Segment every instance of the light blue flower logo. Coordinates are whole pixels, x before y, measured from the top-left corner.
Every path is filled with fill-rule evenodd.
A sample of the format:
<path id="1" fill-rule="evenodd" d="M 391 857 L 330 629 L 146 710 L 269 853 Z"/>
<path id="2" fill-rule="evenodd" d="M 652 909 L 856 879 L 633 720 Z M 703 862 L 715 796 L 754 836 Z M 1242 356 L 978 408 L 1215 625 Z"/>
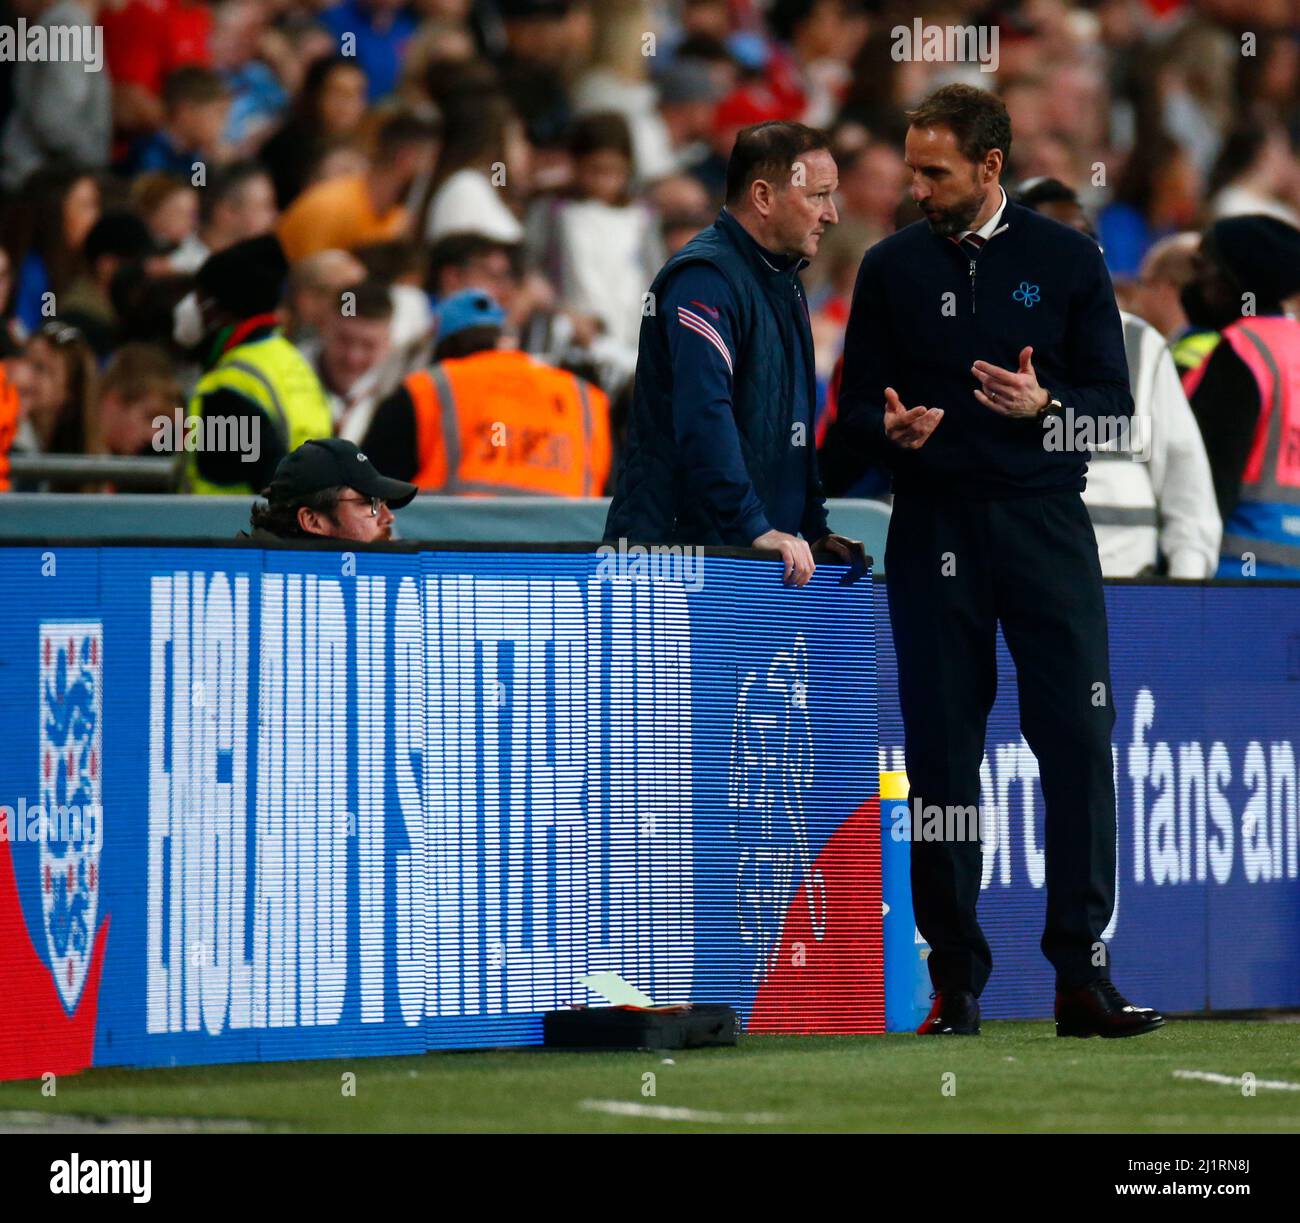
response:
<path id="1" fill-rule="evenodd" d="M 1017 290 L 1013 292 L 1013 298 L 1023 303 L 1029 309 L 1041 300 L 1039 286 L 1030 284 L 1022 281 Z"/>

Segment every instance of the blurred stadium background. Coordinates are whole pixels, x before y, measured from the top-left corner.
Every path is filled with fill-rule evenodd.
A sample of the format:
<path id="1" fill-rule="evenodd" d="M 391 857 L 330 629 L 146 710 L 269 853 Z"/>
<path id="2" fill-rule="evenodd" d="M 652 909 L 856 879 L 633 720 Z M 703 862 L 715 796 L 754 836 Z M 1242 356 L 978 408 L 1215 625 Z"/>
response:
<path id="1" fill-rule="evenodd" d="M 592 440 L 533 490 L 558 495 L 608 493 L 617 470 L 645 286 L 660 262 L 717 214 L 729 147 L 741 126 L 771 118 L 794 118 L 829 130 L 840 171 L 839 222 L 805 276 L 814 315 L 821 442 L 834 415 L 834 375 L 857 264 L 867 246 L 916 217 L 901 156 L 904 110 L 938 85 L 958 79 L 998 91 L 1011 111 L 1014 135 L 1007 182 L 1053 177 L 1074 189 L 1100 236 L 1121 303 L 1174 342 L 1188 329 L 1178 301 L 1199 227 L 1227 215 L 1264 212 L 1294 224 L 1300 196 L 1293 142 L 1300 110 L 1300 58 L 1285 0 L 1118 0 L 914 5 L 842 0 L 462 0 L 190 3 L 186 0 L 3 0 L 0 23 L 102 24 L 104 71 L 88 75 L 80 66 L 0 62 L 3 222 L 0 232 L 0 457 L 14 460 L 3 484 L 24 491 L 172 491 L 187 473 L 159 457 L 175 440 L 149 423 L 189 400 L 203 364 L 173 341 L 174 313 L 206 256 L 259 233 L 278 232 L 292 263 L 279 321 L 321 379 L 336 430 L 437 492 L 439 473 L 414 459 L 409 417 L 390 405 L 404 378 L 436 354 L 436 305 L 465 287 L 490 292 L 504 312 L 499 343 L 576 373 L 604 391 Z M 998 35 L 985 63 L 898 57 L 898 31 L 919 18 L 926 26 L 971 27 Z M 839 473 L 830 469 L 829 492 L 888 498 L 883 474 Z M 1231 502 L 1234 459 L 1210 442 L 1221 509 Z M 240 471 L 256 489 L 279 452 L 269 439 L 260 462 Z M 1164 567 L 1153 546 L 1141 562 L 1116 559 L 1107 574 Z M 1211 523 L 1215 510 L 1203 480 L 1192 494 L 1192 515 Z M 356 290 L 354 314 L 340 317 L 338 294 Z M 518 484 L 519 464 L 509 458 L 501 482 Z M 93 456 L 81 464 L 48 461 L 50 455 Z"/>

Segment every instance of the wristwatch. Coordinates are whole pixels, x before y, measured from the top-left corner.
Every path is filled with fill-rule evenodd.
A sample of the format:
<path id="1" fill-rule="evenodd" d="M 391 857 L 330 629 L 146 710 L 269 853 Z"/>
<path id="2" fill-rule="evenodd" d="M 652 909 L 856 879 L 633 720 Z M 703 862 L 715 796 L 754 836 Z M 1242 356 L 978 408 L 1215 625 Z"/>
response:
<path id="1" fill-rule="evenodd" d="M 1052 392 L 1044 387 L 1044 391 L 1048 394 L 1048 400 L 1046 404 L 1038 410 L 1037 414 L 1035 419 L 1041 422 L 1051 413 L 1063 411 L 1063 406 L 1059 400 L 1053 396 Z"/>

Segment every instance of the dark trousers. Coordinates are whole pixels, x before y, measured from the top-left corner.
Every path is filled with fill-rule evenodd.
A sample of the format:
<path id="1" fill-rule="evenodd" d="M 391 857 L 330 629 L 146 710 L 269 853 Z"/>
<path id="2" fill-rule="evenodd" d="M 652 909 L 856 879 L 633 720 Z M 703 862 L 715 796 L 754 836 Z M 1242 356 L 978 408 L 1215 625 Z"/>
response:
<path id="1" fill-rule="evenodd" d="M 987 717 L 996 696 L 996 626 L 999 621 L 1016 668 L 1022 733 L 1037 758 L 1045 801 L 1046 924 L 1040 947 L 1056 969 L 1057 986 L 1070 987 L 1109 975 L 1100 938 L 1113 910 L 1116 830 L 1110 735 L 1115 721 L 1101 572 L 1095 536 L 1080 494 L 1067 491 L 1005 500 L 957 500 L 905 492 L 896 496 L 887 540 L 886 577 L 896 655 L 912 809 L 978 806 Z M 920 839 L 912 837 L 911 878 L 917 927 L 932 948 L 928 963 L 934 988 L 982 991 L 992 967 L 991 951 L 975 915 L 981 880 L 981 844 L 970 839 Z M 961 820 L 944 822 L 960 831 Z"/>

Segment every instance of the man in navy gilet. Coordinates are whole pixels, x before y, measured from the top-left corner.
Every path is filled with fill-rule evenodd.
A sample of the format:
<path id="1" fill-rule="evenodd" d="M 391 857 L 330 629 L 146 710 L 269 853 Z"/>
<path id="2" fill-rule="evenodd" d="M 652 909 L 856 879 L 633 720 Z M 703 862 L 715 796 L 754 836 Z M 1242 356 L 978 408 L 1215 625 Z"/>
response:
<path id="1" fill-rule="evenodd" d="M 811 548 L 822 548 L 849 562 L 861 546 L 829 533 L 814 441 L 815 373 L 808 310 L 799 274 L 818 250 L 821 234 L 838 219 L 832 196 L 839 182 L 826 134 L 796 123 L 775 121 L 741 130 L 728 163 L 726 204 L 716 221 L 669 259 L 651 284 L 643 319 L 627 446 L 605 527 L 605 540 L 765 548 L 781 554 L 787 583 L 803 586 L 815 570 Z"/>
<path id="2" fill-rule="evenodd" d="M 993 961 L 975 914 L 981 881 L 981 841 L 946 813 L 977 810 L 987 717 L 996 695 L 996 633 L 999 623 L 1016 667 L 1022 732 L 1037 758 L 1045 801 L 1046 926 L 1040 946 L 1055 970 L 1055 1013 L 1058 1036 L 1127 1036 L 1148 1032 L 1164 1023 L 1157 1011 L 1130 1005 L 1110 981 L 1109 948 L 1102 938 L 1114 908 L 1116 818 L 1110 737 L 1115 720 L 1102 581 L 1095 536 L 1082 498 L 1088 453 L 1082 422 L 1116 431 L 1133 413 L 1120 317 L 1101 252 L 1087 236 L 1009 201 L 999 182 L 1011 144 L 1010 120 L 999 98 L 967 85 L 939 89 L 908 115 L 905 155 L 923 219 L 878 243 L 863 258 L 847 328 L 839 406 L 842 444 L 893 469 L 894 502 L 885 557 L 912 809 L 945 811 L 940 839 L 912 838 L 912 887 L 917 925 L 928 944 L 935 1003 L 919 1034 L 978 1034 L 979 998 Z"/>

